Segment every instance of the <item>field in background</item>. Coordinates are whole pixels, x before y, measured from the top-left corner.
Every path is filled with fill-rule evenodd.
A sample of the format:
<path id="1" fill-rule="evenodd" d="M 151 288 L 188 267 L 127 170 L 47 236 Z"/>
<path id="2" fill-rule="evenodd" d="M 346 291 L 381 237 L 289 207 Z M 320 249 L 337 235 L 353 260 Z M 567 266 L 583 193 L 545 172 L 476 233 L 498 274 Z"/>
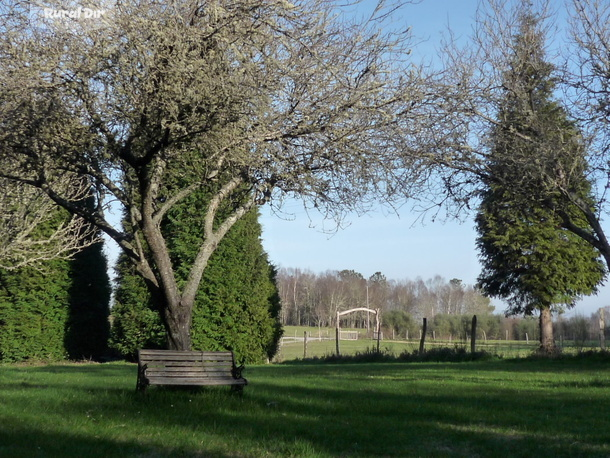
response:
<path id="1" fill-rule="evenodd" d="M 280 350 L 274 361 L 281 362 L 297 359 L 328 356 L 336 353 L 335 329 L 297 326 L 285 326 L 284 331 L 284 336 Z M 535 351 L 539 342 L 535 340 L 524 341 L 504 340 L 487 340 L 479 339 L 476 346 L 477 351 L 484 351 L 503 358 L 527 357 Z M 345 331 L 357 331 L 359 335 L 358 340 L 340 340 L 340 352 L 344 355 L 350 355 L 377 348 L 377 341 L 366 336 L 366 330 L 341 329 Z M 404 352 L 413 352 L 419 350 L 419 335 L 417 338 L 406 340 L 397 340 L 385 339 L 380 341 L 380 350 L 391 354 L 398 355 Z M 425 345 L 426 349 L 442 347 L 452 348 L 456 347 L 470 349 L 470 343 L 463 340 L 435 340 L 428 337 Z M 563 341 L 558 343 L 564 353 L 571 354 L 592 349 L 597 349 L 599 346 L 598 342 L 587 342 L 583 345 L 577 345 L 572 341 Z M 307 347 L 305 350 L 304 333 L 307 332 Z"/>

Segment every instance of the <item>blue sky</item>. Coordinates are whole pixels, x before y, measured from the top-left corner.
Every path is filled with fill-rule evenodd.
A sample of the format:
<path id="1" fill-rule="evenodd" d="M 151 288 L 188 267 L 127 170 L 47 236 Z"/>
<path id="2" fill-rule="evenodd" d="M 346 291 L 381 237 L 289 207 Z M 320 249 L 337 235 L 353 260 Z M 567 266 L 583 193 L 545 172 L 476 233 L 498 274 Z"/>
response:
<path id="1" fill-rule="evenodd" d="M 468 219 L 461 224 L 455 221 L 423 224 L 417 221 L 419 214 L 410 212 L 406 205 L 399 215 L 376 213 L 347 219 L 351 224 L 331 235 L 323 233 L 324 223 L 315 214 L 313 223 L 303 211 L 299 202 L 290 202 L 285 210 L 295 216 L 292 220 L 281 219 L 271 214 L 268 208 L 262 208 L 263 242 L 271 261 L 279 267 L 295 267 L 320 272 L 330 270 L 353 269 L 367 277 L 378 271 L 390 279 L 427 279 L 439 274 L 447 279 L 458 278 L 469 284 L 474 284 L 480 271 L 475 244 L 476 235 L 472 219 Z M 477 6 L 477 0 L 424 0 L 420 3 L 403 7 L 396 21 L 399 26 L 411 26 L 413 34 L 420 40 L 426 40 L 413 50 L 413 58 L 433 57 L 435 48 L 438 44 L 442 33 L 449 25 L 457 37 L 467 37 L 470 33 Z M 599 295 L 583 299 L 568 315 L 581 314 L 588 316 L 600 307 L 610 305 L 610 286 L 602 287 Z M 504 311 L 504 305 L 499 301 L 493 300 L 497 312 Z M 325 226 L 334 227 L 331 221 Z"/>

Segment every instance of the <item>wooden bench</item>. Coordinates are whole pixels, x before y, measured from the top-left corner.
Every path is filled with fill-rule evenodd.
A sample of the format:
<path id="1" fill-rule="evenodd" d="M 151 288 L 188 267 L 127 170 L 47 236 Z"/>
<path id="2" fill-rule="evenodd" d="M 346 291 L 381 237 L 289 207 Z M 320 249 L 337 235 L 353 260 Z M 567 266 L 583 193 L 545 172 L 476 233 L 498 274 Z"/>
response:
<path id="1" fill-rule="evenodd" d="M 158 350 L 138 350 L 138 368 L 137 391 L 144 391 L 150 385 L 171 385 L 194 386 L 225 385 L 231 385 L 233 390 L 241 392 L 248 381 L 240 376 L 244 366 L 236 367 L 234 361 L 233 353 L 229 351 L 218 352 Z"/>

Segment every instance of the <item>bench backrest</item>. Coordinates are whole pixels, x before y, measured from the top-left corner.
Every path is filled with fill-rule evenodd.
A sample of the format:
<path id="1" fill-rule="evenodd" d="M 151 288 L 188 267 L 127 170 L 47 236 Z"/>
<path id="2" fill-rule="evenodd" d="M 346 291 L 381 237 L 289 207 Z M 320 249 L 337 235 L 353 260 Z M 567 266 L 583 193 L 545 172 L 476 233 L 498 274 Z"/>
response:
<path id="1" fill-rule="evenodd" d="M 169 350 L 139 350 L 138 353 L 140 367 L 146 367 L 146 378 L 153 382 L 154 377 L 163 378 L 182 378 L 186 379 L 191 378 L 197 379 L 208 378 L 212 379 L 233 377 L 234 360 L 232 352 L 175 351 Z"/>

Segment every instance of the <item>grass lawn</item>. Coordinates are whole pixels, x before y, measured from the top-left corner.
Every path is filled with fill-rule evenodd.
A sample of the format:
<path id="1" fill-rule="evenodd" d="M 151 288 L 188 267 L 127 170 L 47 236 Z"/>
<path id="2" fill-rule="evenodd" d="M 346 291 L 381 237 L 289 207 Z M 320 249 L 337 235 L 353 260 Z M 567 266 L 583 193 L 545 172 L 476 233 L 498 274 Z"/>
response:
<path id="1" fill-rule="evenodd" d="M 136 367 L 125 363 L 51 365 L 34 367 L 0 366 L 0 457 L 170 457 L 262 457 L 443 456 L 610 457 L 610 360 L 579 358 L 547 361 L 511 360 L 452 363 L 288 364 L 248 367 L 244 374 L 250 381 L 242 396 L 233 395 L 228 387 L 187 391 L 151 387 L 145 395 L 135 393 Z"/>

